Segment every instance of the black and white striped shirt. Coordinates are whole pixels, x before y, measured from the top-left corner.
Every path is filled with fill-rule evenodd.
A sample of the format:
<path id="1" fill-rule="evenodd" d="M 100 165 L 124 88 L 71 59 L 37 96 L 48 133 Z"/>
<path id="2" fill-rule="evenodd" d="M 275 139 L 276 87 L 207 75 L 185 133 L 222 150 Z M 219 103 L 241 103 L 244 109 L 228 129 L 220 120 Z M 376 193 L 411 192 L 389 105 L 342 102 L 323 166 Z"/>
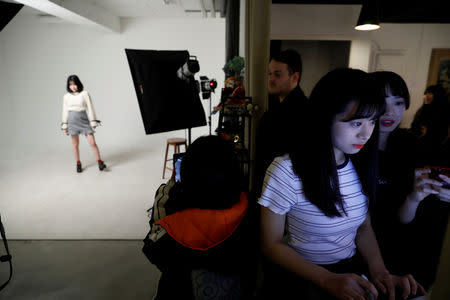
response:
<path id="1" fill-rule="evenodd" d="M 340 190 L 347 215 L 343 214 L 338 206 L 338 210 L 342 213 L 341 217 L 328 217 L 305 197 L 300 179 L 295 173 L 289 156 L 285 155 L 274 160 L 267 170 L 264 182 L 262 195 L 258 203 L 263 206 L 278 214 L 286 214 L 285 242 L 300 254 L 304 259 L 316 264 L 332 264 L 344 259 L 352 257 L 356 251 L 355 239 L 358 228 L 366 218 L 368 211 L 367 197 L 363 193 L 359 178 L 350 160 L 338 169 L 338 178 L 340 186 Z"/>

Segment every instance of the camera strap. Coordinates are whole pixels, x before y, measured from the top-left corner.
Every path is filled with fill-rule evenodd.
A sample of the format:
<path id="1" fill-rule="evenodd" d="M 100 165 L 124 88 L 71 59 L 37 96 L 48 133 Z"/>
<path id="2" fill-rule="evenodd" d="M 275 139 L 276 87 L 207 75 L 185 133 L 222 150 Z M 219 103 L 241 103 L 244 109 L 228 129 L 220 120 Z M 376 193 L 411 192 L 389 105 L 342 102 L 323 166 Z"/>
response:
<path id="1" fill-rule="evenodd" d="M 0 232 L 4 245 L 7 255 L 4 255 L 0 256 L 0 261 L 3 262 L 9 262 L 9 270 L 10 268 L 9 276 L 8 280 L 0 286 L 0 291 L 9 283 L 12 277 L 13 270 L 12 265 L 12 261 L 11 263 L 12 257 L 9 252 L 9 249 L 4 228 L 4 227 L 1 221 L 1 214 L 0 216 Z"/>

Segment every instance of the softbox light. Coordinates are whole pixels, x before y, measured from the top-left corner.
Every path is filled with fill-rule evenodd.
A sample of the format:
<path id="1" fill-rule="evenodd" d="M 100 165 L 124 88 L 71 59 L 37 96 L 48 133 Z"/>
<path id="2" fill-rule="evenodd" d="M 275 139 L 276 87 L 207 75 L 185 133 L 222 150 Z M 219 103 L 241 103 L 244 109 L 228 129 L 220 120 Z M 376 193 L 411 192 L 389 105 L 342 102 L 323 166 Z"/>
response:
<path id="1" fill-rule="evenodd" d="M 205 113 L 200 98 L 196 80 L 182 80 L 177 75 L 177 71 L 188 61 L 190 56 L 188 51 L 171 51 L 141 50 L 125 49 L 130 68 L 146 134 L 151 134 L 202 126 L 206 126 L 206 120 Z"/>

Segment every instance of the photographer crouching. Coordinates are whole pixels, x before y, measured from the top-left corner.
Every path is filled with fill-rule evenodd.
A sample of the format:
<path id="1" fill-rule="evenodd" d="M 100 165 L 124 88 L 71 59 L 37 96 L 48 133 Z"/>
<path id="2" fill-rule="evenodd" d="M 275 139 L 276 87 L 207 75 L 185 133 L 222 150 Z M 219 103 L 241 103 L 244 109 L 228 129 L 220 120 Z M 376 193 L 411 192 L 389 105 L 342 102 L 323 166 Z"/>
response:
<path id="1" fill-rule="evenodd" d="M 190 145 L 182 159 L 179 183 L 174 181 L 174 176 L 165 184 L 161 185 L 156 194 L 150 223 L 151 229 L 145 240 L 143 251 L 151 262 L 156 265 L 162 273 L 158 288 L 156 299 L 249 299 L 252 291 L 253 276 L 255 265 L 253 258 L 255 243 L 252 238 L 248 214 L 248 204 L 247 193 L 241 192 L 242 174 L 231 144 L 217 136 L 205 136 L 197 139 Z"/>

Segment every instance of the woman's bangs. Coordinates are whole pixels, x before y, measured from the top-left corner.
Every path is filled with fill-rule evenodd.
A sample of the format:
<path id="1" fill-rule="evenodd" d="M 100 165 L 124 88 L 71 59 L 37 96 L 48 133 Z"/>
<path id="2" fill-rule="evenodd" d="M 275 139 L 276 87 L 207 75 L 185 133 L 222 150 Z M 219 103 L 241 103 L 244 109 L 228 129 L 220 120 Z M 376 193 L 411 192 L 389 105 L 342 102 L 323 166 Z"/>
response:
<path id="1" fill-rule="evenodd" d="M 353 115 L 352 115 L 348 117 L 344 120 L 342 121 L 346 122 L 358 119 L 373 119 L 371 120 L 377 119 L 384 113 L 385 109 L 385 102 L 380 103 L 374 102 L 376 103 L 361 103 L 361 101 L 357 101 L 357 108 Z"/>

